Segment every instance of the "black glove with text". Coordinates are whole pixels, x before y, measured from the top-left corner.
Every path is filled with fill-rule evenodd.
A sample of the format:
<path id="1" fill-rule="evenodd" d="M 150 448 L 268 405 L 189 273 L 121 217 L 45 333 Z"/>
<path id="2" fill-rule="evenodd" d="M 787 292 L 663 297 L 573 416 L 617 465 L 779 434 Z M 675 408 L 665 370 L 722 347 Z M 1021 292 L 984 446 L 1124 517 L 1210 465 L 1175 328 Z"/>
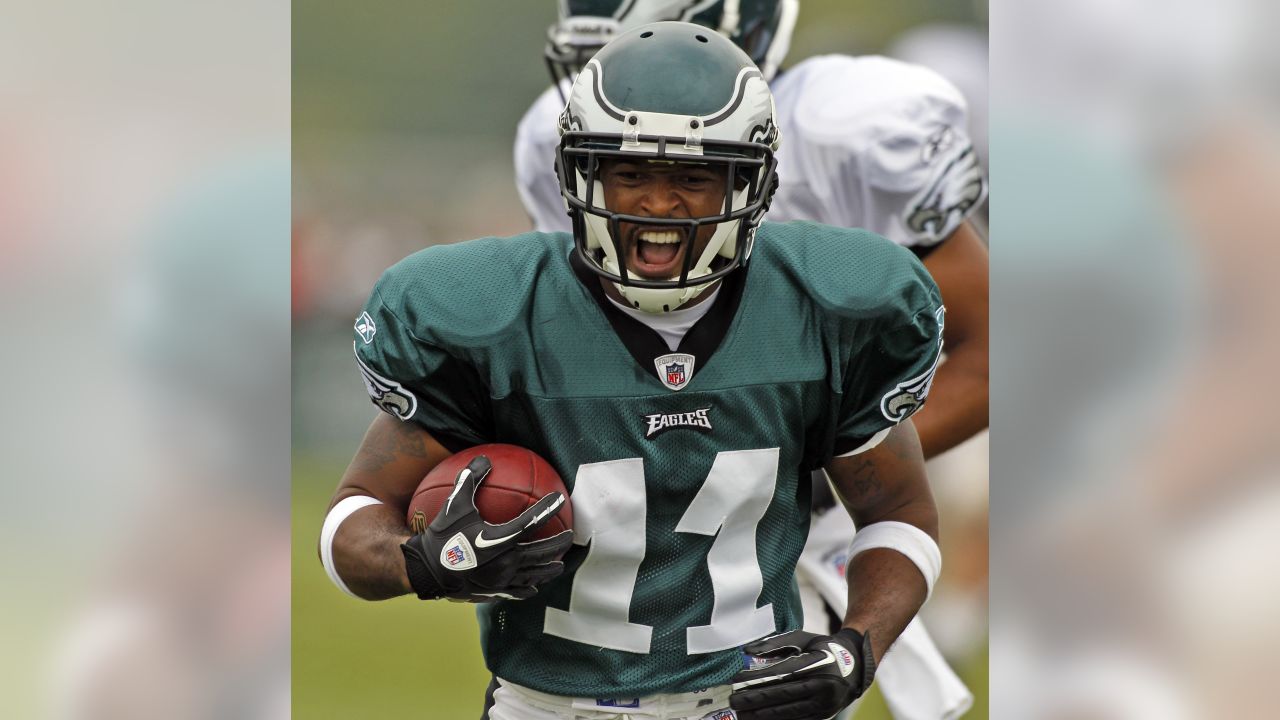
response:
<path id="1" fill-rule="evenodd" d="M 850 628 L 843 628 L 832 636 L 799 631 L 786 632 L 758 640 L 743 647 L 746 668 L 732 679 L 733 691 L 730 697 L 730 706 L 741 720 L 827 720 L 852 703 L 865 692 L 873 680 L 875 669 L 869 634 L 865 636 Z"/>
<path id="2" fill-rule="evenodd" d="M 490 602 L 502 599 L 526 599 L 536 594 L 538 585 L 559 576 L 565 569 L 560 559 L 572 543 L 572 530 L 566 530 L 552 537 L 530 542 L 517 542 L 522 538 L 528 537 L 548 522 L 565 503 L 564 494 L 557 492 L 549 493 L 514 519 L 497 526 L 484 521 L 474 503 L 475 493 L 492 468 L 489 459 L 482 455 L 476 457 L 458 474 L 454 488 L 444 506 L 424 532 L 413 536 L 402 545 L 409 582 L 420 599 L 446 598 L 471 602 Z"/>

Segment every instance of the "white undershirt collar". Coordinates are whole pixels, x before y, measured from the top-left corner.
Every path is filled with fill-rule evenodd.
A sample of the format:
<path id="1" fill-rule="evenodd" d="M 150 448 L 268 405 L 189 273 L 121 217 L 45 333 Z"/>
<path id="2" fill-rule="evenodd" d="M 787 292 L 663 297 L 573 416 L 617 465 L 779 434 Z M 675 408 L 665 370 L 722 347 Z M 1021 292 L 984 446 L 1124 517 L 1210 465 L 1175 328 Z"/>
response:
<path id="1" fill-rule="evenodd" d="M 648 313 L 622 304 L 610 296 L 606 295 L 611 303 L 630 316 L 658 333 L 673 352 L 678 348 L 680 343 L 691 327 L 706 315 L 715 301 L 720 288 L 718 286 L 710 291 L 707 298 L 693 306 L 664 313 Z"/>

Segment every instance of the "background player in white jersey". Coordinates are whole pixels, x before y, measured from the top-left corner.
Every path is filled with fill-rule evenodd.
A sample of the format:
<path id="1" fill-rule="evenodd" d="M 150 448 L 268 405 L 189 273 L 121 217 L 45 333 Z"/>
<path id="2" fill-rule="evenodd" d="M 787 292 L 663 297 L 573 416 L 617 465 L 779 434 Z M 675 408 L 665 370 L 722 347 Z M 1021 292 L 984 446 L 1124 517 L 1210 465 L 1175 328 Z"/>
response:
<path id="1" fill-rule="evenodd" d="M 746 50 L 771 82 L 782 140 L 778 153 L 779 187 L 767 216 L 772 221 L 807 219 L 838 226 L 867 228 L 911 250 L 924 261 L 947 302 L 946 359 L 934 381 L 932 404 L 915 417 L 926 458 L 932 458 L 982 432 L 987 427 L 987 252 L 983 238 L 968 220 L 986 200 L 987 185 L 967 130 L 967 101 L 952 84 L 930 69 L 882 57 L 818 56 L 780 72 L 798 12 L 797 0 L 761 0 L 678 2 L 658 0 L 559 0 L 559 21 L 549 29 L 546 58 L 554 83 L 534 103 L 519 123 L 515 146 L 516 183 L 527 212 L 538 231 L 569 231 L 570 224 L 553 167 L 558 138 L 553 120 L 564 107 L 564 92 L 574 74 L 611 36 L 654 20 L 685 20 L 714 28 Z M 973 700 L 917 620 L 905 631 L 878 677 L 887 704 L 898 719 L 957 717 Z M 844 565 L 853 525 L 827 493 L 826 503 L 815 498 L 815 518 L 798 572 L 808 630 L 824 630 L 845 605 Z"/>

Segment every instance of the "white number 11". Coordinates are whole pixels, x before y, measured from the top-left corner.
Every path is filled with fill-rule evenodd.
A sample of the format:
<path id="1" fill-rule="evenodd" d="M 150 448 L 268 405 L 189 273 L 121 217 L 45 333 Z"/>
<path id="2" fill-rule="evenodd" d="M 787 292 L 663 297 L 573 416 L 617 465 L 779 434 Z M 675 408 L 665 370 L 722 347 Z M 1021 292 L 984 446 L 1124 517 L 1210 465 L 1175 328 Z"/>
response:
<path id="1" fill-rule="evenodd" d="M 634 458 L 579 466 L 571 499 L 574 515 L 575 545 L 591 545 L 587 556 L 575 575 L 568 611 L 547 607 L 544 624 L 545 633 L 596 646 L 644 654 L 649 653 L 653 626 L 629 622 L 629 611 L 640 565 L 645 555 L 646 499 L 643 460 Z M 718 452 L 708 476 L 677 525 L 675 531 L 716 537 L 706 558 L 715 598 L 709 624 L 686 628 L 686 642 L 690 655 L 733 648 L 775 631 L 772 606 L 756 607 L 764 585 L 756 551 L 756 527 L 773 498 L 779 461 L 778 448 Z"/>

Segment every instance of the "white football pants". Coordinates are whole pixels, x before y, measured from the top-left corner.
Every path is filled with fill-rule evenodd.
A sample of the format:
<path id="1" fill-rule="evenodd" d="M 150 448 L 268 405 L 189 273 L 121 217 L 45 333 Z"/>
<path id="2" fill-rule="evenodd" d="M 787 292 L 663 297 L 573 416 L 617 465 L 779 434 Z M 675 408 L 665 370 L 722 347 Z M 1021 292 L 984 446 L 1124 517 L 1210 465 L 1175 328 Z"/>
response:
<path id="1" fill-rule="evenodd" d="M 737 716 L 728 706 L 729 686 L 720 686 L 697 692 L 654 695 L 635 699 L 601 699 L 565 697 L 538 692 L 498 678 L 498 685 L 493 694 L 493 705 L 488 712 L 488 720 L 737 720 Z"/>

